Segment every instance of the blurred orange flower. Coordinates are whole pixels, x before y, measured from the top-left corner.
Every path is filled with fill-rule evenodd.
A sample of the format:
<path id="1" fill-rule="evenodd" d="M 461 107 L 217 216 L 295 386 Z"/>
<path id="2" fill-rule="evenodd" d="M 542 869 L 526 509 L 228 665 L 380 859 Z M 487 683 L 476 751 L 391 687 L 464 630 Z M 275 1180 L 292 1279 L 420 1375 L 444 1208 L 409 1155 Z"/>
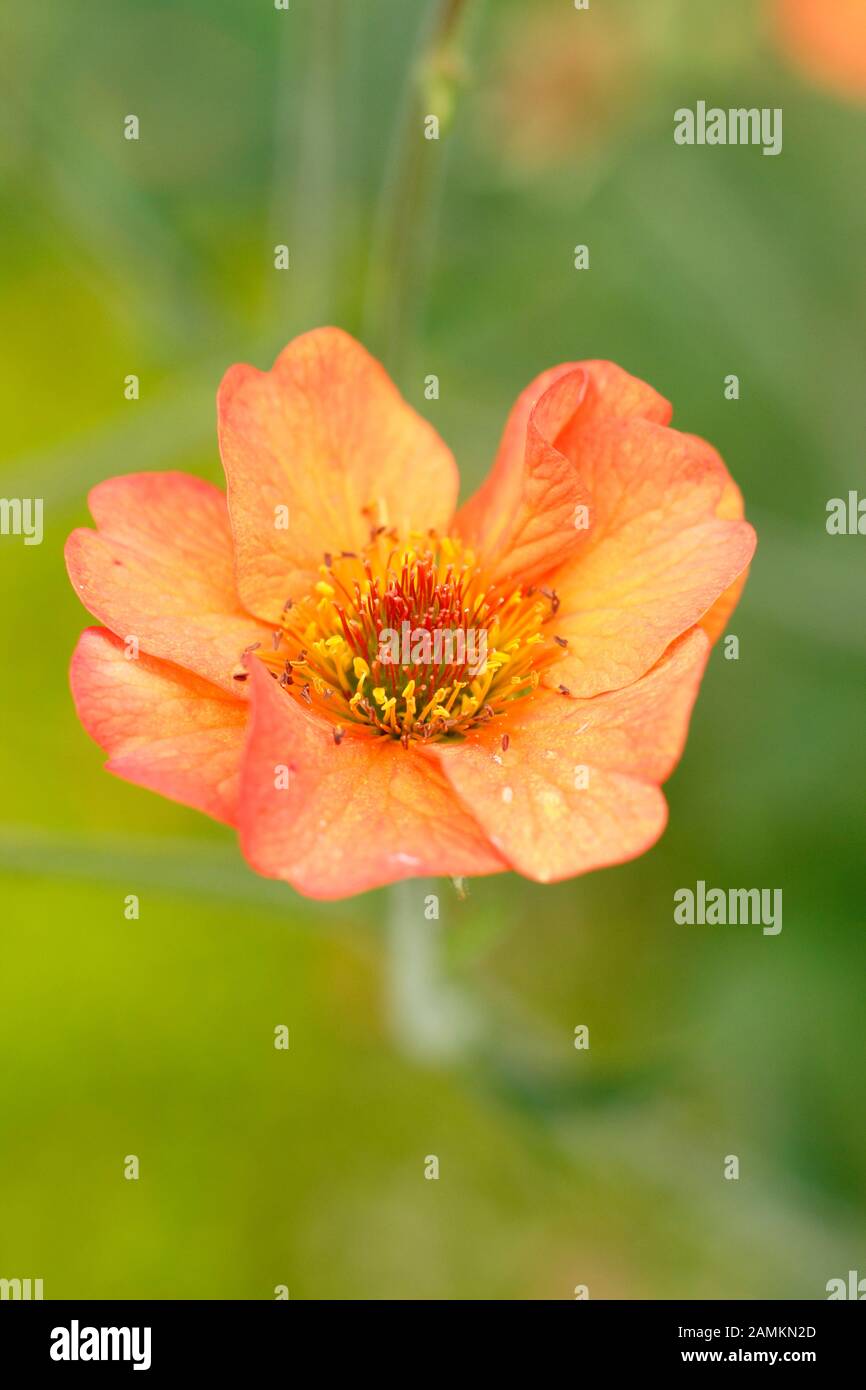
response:
<path id="1" fill-rule="evenodd" d="M 640 45 L 625 19 L 602 7 L 580 15 L 557 4 L 525 6 L 507 19 L 481 103 L 489 143 L 500 151 L 516 171 L 527 172 L 554 167 L 574 157 L 591 155 L 623 125 L 641 99 L 642 75 Z"/>
<path id="2" fill-rule="evenodd" d="M 811 80 L 843 97 L 860 102 L 866 101 L 866 0 L 772 0 L 771 12 L 778 41 L 791 60 Z"/>
<path id="3" fill-rule="evenodd" d="M 87 608 L 105 625 L 83 633 L 71 663 L 72 688 L 81 723 L 109 755 L 109 770 L 236 826 L 249 864 L 313 897 L 340 897 L 408 876 L 488 874 L 510 868 L 545 883 L 632 858 L 652 845 L 665 827 L 667 805 L 658 787 L 679 759 L 708 651 L 737 600 L 755 543 L 740 496 L 719 456 L 703 441 L 669 428 L 670 406 L 649 387 L 609 362 L 571 363 L 544 372 L 519 397 L 508 419 L 492 472 L 480 490 L 455 514 L 458 478 L 453 456 L 434 430 L 404 402 L 380 365 L 343 331 L 326 327 L 293 340 L 268 373 L 237 365 L 226 374 L 218 395 L 220 444 L 229 493 L 182 473 L 151 473 L 111 479 L 93 489 L 89 503 L 98 529 L 73 531 L 66 548 L 69 576 Z M 476 638 L 474 653 L 450 644 Z"/>

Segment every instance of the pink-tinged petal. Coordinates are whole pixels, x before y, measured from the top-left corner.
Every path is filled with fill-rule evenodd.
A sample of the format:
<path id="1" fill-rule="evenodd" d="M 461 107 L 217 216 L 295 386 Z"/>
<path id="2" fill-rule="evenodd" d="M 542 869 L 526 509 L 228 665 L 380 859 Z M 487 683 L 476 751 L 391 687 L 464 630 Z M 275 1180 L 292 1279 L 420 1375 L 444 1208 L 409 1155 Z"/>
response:
<path id="1" fill-rule="evenodd" d="M 592 495 L 592 527 L 587 543 L 574 560 L 549 579 L 561 602 L 550 628 L 569 643 L 563 657 L 545 676 L 546 685 L 567 687 L 572 695 L 587 697 L 634 682 L 658 660 L 673 640 L 699 622 L 725 592 L 735 602 L 731 588 L 745 571 L 754 552 L 755 534 L 746 522 L 735 519 L 733 486 L 719 455 L 703 441 L 643 420 L 602 421 L 580 432 L 581 470 Z"/>
<path id="2" fill-rule="evenodd" d="M 491 473 L 478 491 L 458 512 L 455 526 L 466 542 L 483 557 L 486 570 L 495 578 L 519 577 L 526 583 L 540 578 L 586 544 L 587 530 L 579 521 L 578 507 L 590 506 L 590 499 L 574 445 L 576 434 L 601 418 L 625 419 L 644 418 L 666 422 L 670 417 L 670 405 L 652 389 L 610 362 L 567 363 L 542 373 L 521 394 L 510 413 Z"/>
<path id="3" fill-rule="evenodd" d="M 700 619 L 700 625 L 713 644 L 719 638 L 726 628 L 729 618 L 736 607 L 750 572 L 748 566 L 719 597 Z M 732 479 L 728 477 L 716 510 L 716 515 L 724 520 L 742 521 L 744 517 L 744 506 L 741 492 Z"/>
<path id="4" fill-rule="evenodd" d="M 669 775 L 683 751 L 691 711 L 709 651 L 708 638 L 698 629 L 680 640 L 651 672 L 627 688 L 585 701 L 543 691 L 533 699 L 519 702 L 503 721 L 494 721 L 457 746 L 435 745 L 434 751 L 454 788 L 508 863 L 525 876 L 547 883 L 634 858 L 655 843 L 666 825 L 667 808 L 657 785 Z M 502 729 L 509 730 L 508 748 L 502 749 Z"/>
<path id="5" fill-rule="evenodd" d="M 589 379 L 586 397 L 580 412 L 572 420 L 570 429 L 575 430 L 605 419 L 634 420 L 645 420 L 661 425 L 669 425 L 673 409 L 669 401 L 641 379 L 630 374 L 613 362 L 602 360 L 589 360 L 581 364 Z"/>
<path id="6" fill-rule="evenodd" d="M 512 413 L 494 467 L 482 487 L 459 511 L 455 527 L 469 546 L 482 556 L 486 573 L 494 580 L 522 579 L 525 584 L 541 577 L 559 560 L 585 542 L 586 532 L 575 527 L 576 508 L 590 501 L 570 460 L 557 448 L 555 442 L 561 430 L 580 405 L 586 390 L 586 374 L 579 369 L 558 375 L 526 409 L 526 392 Z"/>
<path id="7" fill-rule="evenodd" d="M 297 338 L 281 353 L 270 372 L 239 364 L 227 371 L 218 395 L 220 447 L 228 483 L 229 506 L 237 551 L 239 592 L 248 608 L 273 622 L 289 597 L 298 597 L 315 583 L 324 554 L 358 550 L 369 540 L 371 526 L 388 523 L 401 530 L 445 530 L 452 517 L 459 482 L 453 457 L 434 429 L 405 402 L 382 367 L 355 340 L 337 328 L 321 328 Z"/>
<path id="8" fill-rule="evenodd" d="M 329 899 L 347 896 L 402 879 L 426 875 L 483 875 L 506 867 L 469 813 L 462 809 L 435 762 L 413 747 L 406 750 L 395 740 L 365 738 L 347 732 L 338 747 L 333 738 L 333 725 L 304 709 L 273 680 L 259 661 L 251 660 L 251 723 L 241 777 L 240 828 L 242 850 L 253 868 L 267 876 L 285 879 L 306 896 Z"/>
<path id="9" fill-rule="evenodd" d="M 235 589 L 232 543 L 224 494 L 211 484 L 186 474 L 171 472 L 120 476 L 98 484 L 89 495 L 89 507 L 99 530 L 77 529 L 68 539 L 65 552 L 70 579 L 83 603 L 92 614 L 121 638 L 136 637 L 143 651 L 188 669 L 236 694 L 241 693 L 231 676 L 245 647 L 257 641 L 270 641 L 270 631 L 242 609 Z"/>
<path id="10" fill-rule="evenodd" d="M 127 660 L 124 642 L 103 628 L 92 628 L 83 632 L 72 658 L 70 680 L 78 716 L 89 735 L 110 755 L 106 767 L 120 777 L 232 824 L 236 820 L 238 775 L 249 705 L 184 670 L 144 655 Z"/>
<path id="11" fill-rule="evenodd" d="M 728 621 L 737 605 L 750 572 L 747 567 L 738 577 L 720 596 L 700 620 L 699 625 L 713 644 L 719 638 L 728 626 Z"/>

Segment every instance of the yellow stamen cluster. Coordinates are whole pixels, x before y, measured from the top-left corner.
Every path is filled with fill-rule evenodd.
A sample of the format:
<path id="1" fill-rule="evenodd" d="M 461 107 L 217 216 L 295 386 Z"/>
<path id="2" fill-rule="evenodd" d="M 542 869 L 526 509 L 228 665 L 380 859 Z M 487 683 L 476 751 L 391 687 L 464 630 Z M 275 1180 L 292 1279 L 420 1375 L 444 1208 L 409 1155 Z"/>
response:
<path id="1" fill-rule="evenodd" d="M 513 700 L 526 697 L 537 687 L 542 669 L 563 652 L 543 630 L 557 606 L 556 596 L 547 591 L 487 583 L 473 553 L 458 540 L 428 532 L 402 541 L 391 529 L 377 527 L 364 551 L 324 556 L 319 579 L 305 598 L 287 603 L 269 649 L 255 651 L 288 694 L 329 716 L 337 744 L 347 731 L 409 742 L 462 736 L 475 724 L 497 717 Z"/>

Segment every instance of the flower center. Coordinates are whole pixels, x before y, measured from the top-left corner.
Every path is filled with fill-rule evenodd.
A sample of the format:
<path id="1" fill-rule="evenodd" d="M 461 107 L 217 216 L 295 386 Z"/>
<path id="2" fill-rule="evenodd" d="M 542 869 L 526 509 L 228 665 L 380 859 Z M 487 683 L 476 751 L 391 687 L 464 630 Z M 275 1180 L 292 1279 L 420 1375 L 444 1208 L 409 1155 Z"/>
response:
<path id="1" fill-rule="evenodd" d="M 395 531 L 379 526 L 362 552 L 326 556 L 312 593 L 285 606 L 271 649 L 255 651 L 289 695 L 325 713 L 332 720 L 338 744 L 347 729 L 408 742 L 456 737 L 504 712 L 510 702 L 530 696 L 538 685 L 541 670 L 561 653 L 542 629 L 559 603 L 550 591 L 487 582 L 472 553 L 458 540 L 431 532 L 401 541 Z"/>

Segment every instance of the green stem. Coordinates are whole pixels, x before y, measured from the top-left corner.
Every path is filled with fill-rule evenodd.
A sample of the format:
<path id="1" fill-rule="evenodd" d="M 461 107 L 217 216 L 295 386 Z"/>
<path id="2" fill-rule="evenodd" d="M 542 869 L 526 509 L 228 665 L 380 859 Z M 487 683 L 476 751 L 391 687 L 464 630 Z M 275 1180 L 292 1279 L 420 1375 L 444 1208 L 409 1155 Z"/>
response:
<path id="1" fill-rule="evenodd" d="M 435 214 L 437 189 L 441 186 L 444 158 L 443 141 L 425 138 L 425 117 L 438 117 L 440 138 L 447 130 L 453 114 L 461 72 L 459 35 L 468 0 L 434 0 L 406 87 L 403 111 L 385 178 L 374 231 L 364 315 L 364 338 L 371 350 L 381 358 L 392 375 L 402 384 L 410 377 L 409 352 L 424 295 Z"/>
<path id="2" fill-rule="evenodd" d="M 290 23 L 278 25 L 280 40 L 274 121 L 274 146 L 270 218 L 274 243 L 289 243 L 293 269 L 269 276 L 269 291 L 263 309 L 263 323 L 280 344 L 289 336 L 289 329 L 299 332 L 330 321 L 334 317 L 339 218 L 338 197 L 342 136 L 338 123 L 338 95 L 344 75 L 347 49 L 343 0 L 317 0 L 309 13 Z M 296 24 L 300 24 L 304 54 L 303 85 L 299 90 L 292 61 Z M 288 177 L 293 150 L 297 151 L 292 178 Z"/>
<path id="3" fill-rule="evenodd" d="M 425 916 L 425 904 L 437 886 L 427 879 L 395 882 L 387 891 L 387 996 L 392 1035 L 404 1052 L 418 1061 L 432 1064 L 452 1061 L 463 1052 L 476 1033 L 476 1022 L 468 1002 L 446 977 L 442 963 L 442 923 Z"/>
<path id="4" fill-rule="evenodd" d="M 425 117 L 438 117 L 440 138 L 448 129 L 454 108 L 461 68 L 458 38 L 468 0 L 434 0 L 407 83 L 402 114 L 384 181 L 375 225 L 364 310 L 363 338 L 401 386 L 412 378 L 409 355 L 423 299 L 438 187 L 442 181 L 443 141 L 425 138 Z M 475 1034 L 474 1019 L 466 1002 L 445 977 L 442 962 L 442 924 L 425 916 L 425 903 L 434 888 L 428 881 L 414 880 L 393 883 L 387 894 L 388 1002 L 393 1034 L 406 1053 L 429 1064 L 455 1059 Z"/>

